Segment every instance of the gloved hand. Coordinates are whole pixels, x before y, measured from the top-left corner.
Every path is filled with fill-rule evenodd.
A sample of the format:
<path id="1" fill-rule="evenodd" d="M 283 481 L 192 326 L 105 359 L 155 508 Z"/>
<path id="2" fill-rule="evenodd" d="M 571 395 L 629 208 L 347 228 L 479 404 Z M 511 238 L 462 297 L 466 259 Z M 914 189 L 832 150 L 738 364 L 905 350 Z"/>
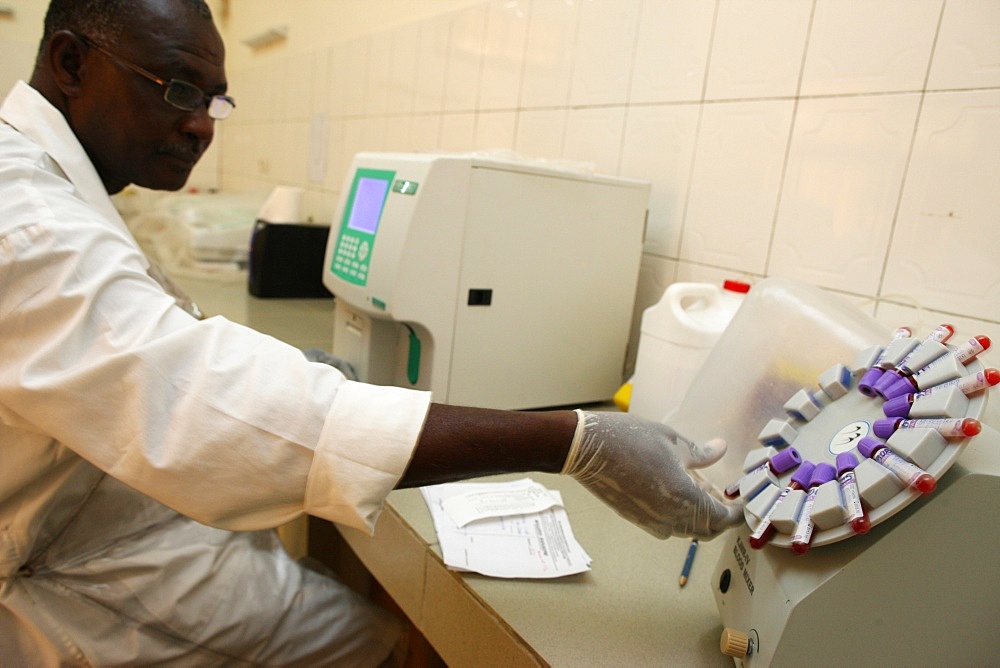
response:
<path id="1" fill-rule="evenodd" d="M 722 457 L 726 449 L 725 441 L 715 439 L 703 445 L 685 439 L 668 426 L 621 413 L 593 413 L 578 411 L 578 426 L 562 472 L 575 478 L 618 513 L 658 538 L 665 539 L 675 534 L 700 538 L 711 538 L 743 520 L 742 508 L 738 505 L 723 503 L 701 488 L 686 469 L 708 466 Z"/>
<path id="2" fill-rule="evenodd" d="M 308 348 L 302 352 L 309 361 L 323 363 L 338 369 L 348 380 L 357 381 L 358 376 L 353 366 L 347 361 L 326 352 L 318 348 Z"/>

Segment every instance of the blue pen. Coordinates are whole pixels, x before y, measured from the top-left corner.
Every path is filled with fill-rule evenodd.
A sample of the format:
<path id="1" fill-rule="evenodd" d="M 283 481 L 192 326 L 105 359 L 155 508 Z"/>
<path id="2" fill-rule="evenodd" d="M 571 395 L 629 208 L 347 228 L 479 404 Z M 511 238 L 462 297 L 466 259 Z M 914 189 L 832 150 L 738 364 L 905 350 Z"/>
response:
<path id="1" fill-rule="evenodd" d="M 689 547 L 680 578 L 679 583 L 682 588 L 688 580 L 696 551 L 698 547 L 698 539 L 692 539 Z"/>

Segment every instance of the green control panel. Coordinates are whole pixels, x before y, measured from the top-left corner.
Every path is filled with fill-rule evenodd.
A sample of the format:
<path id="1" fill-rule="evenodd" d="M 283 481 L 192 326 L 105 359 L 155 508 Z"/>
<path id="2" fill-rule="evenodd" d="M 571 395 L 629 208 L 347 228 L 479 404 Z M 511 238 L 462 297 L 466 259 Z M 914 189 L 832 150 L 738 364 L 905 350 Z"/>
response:
<path id="1" fill-rule="evenodd" d="M 366 285 L 369 272 L 370 261 L 378 227 L 388 194 L 395 178 L 395 171 L 357 169 L 352 183 L 331 262 L 330 270 L 345 281 L 360 286 Z"/>

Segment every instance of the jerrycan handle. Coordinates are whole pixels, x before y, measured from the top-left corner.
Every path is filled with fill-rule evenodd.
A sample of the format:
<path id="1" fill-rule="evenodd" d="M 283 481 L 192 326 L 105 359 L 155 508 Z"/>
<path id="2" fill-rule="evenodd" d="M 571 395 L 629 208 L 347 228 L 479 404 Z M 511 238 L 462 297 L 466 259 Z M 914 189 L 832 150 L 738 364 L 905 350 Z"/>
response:
<path id="1" fill-rule="evenodd" d="M 679 283 L 669 287 L 667 293 L 669 306 L 675 320 L 684 326 L 696 330 L 706 329 L 705 324 L 702 319 L 692 316 L 691 307 L 700 302 L 704 302 L 704 310 L 718 309 L 722 307 L 722 291 L 714 285 L 705 283 Z"/>

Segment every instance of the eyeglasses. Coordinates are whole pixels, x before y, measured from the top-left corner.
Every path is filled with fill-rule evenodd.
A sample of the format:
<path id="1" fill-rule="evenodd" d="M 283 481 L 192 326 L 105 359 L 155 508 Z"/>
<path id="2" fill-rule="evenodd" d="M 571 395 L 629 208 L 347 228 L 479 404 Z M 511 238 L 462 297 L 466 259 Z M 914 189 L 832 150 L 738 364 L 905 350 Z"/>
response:
<path id="1" fill-rule="evenodd" d="M 209 117 L 215 120 L 224 120 L 230 115 L 236 106 L 233 98 L 226 95 L 208 95 L 196 86 L 183 80 L 173 79 L 167 81 L 128 61 L 100 46 L 84 35 L 77 35 L 83 42 L 90 47 L 95 49 L 109 59 L 154 82 L 164 88 L 164 100 L 173 107 L 186 111 L 193 111 L 206 104 Z"/>

